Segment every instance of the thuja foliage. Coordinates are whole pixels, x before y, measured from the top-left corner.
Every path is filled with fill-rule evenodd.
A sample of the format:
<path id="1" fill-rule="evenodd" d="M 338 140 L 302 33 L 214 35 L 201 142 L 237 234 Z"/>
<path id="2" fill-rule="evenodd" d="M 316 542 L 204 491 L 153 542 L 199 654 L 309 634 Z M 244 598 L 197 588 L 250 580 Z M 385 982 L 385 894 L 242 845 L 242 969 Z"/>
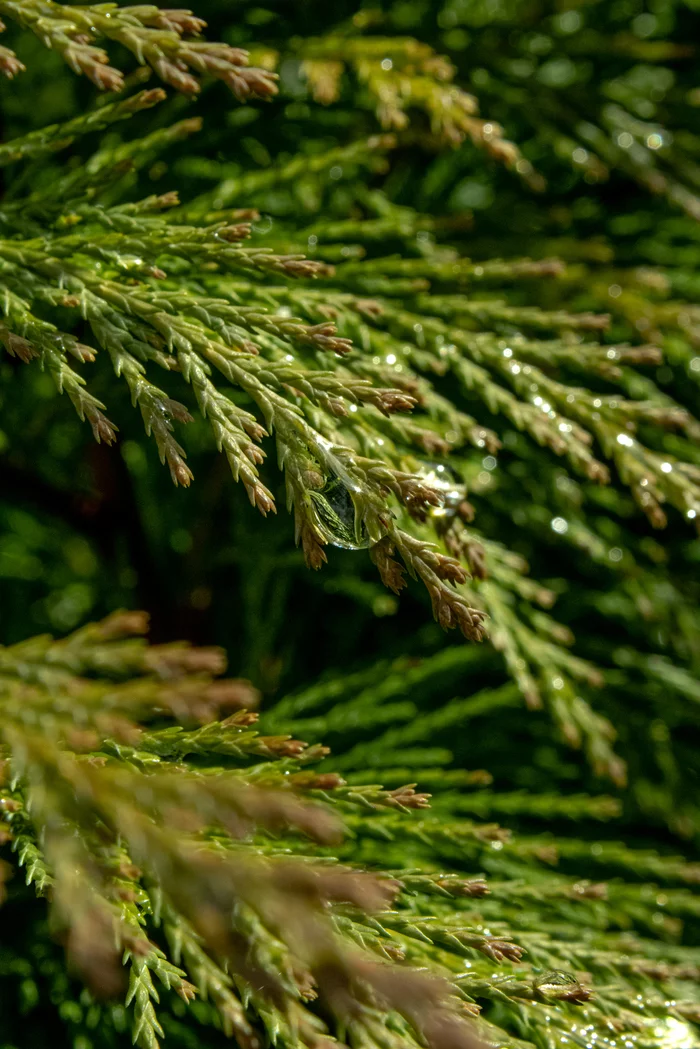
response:
<path id="1" fill-rule="evenodd" d="M 189 610 L 218 609 L 225 498 L 243 515 L 236 487 L 211 465 L 217 454 L 266 522 L 238 525 L 240 576 L 232 611 L 247 641 L 241 661 L 266 689 L 297 686 L 254 726 L 255 691 L 245 683 L 212 680 L 223 668 L 219 652 L 129 640 L 146 628 L 142 615 L 123 613 L 56 643 L 45 636 L 1 650 L 7 856 L 50 901 L 50 933 L 66 947 L 67 964 L 16 875 L 6 905 L 24 939 L 1 954 L 8 1046 L 31 1044 L 58 1013 L 67 1044 L 214 1044 L 215 1029 L 245 1045 L 424 1044 L 693 1046 L 698 1041 L 697 862 L 697 555 L 693 531 L 700 507 L 697 406 L 696 216 L 697 92 L 686 40 L 697 19 L 681 5 L 656 14 L 603 4 L 558 11 L 524 5 L 386 5 L 385 9 L 279 12 L 243 7 L 237 22 L 211 4 L 226 45 L 201 40 L 202 19 L 186 11 L 0 2 L 0 15 L 30 33 L 0 59 L 17 92 L 46 46 L 108 93 L 45 128 L 7 108 L 18 133 L 0 146 L 6 189 L 0 208 L 6 470 L 23 501 L 88 532 L 101 559 L 125 542 L 157 591 L 174 585 L 137 536 L 203 500 L 187 579 Z M 294 629 L 288 567 L 294 539 L 327 588 L 321 618 L 334 592 L 399 626 L 377 666 L 339 667 L 310 687 L 303 657 L 277 656 Z M 25 582 L 48 539 L 10 506 L 5 557 Z M 84 440 L 46 383 L 65 396 L 106 455 L 76 478 L 60 461 L 88 460 Z M 109 493 L 114 462 L 125 462 L 139 490 L 131 510 Z M 166 493 L 141 446 L 135 415 L 176 485 L 191 492 Z M 465 636 L 456 642 L 403 610 L 425 593 L 439 625 Z M 30 614 L 71 627 L 69 600 Z M 304 653 L 325 627 L 301 617 Z M 204 88 L 203 123 L 183 100 Z M 148 68 L 178 93 L 143 86 Z M 186 555 L 193 540 L 182 528 L 174 548 Z M 325 637 L 349 632 L 341 611 Z M 669 852 L 669 838 L 683 838 L 686 859 Z M 74 564 L 96 557 L 84 540 Z M 85 477 L 108 475 L 97 495 Z"/>
<path id="2" fill-rule="evenodd" d="M 128 1023 L 122 1005 L 99 1004 L 125 985 L 134 1042 L 152 1048 L 166 1031 L 178 1041 L 182 1002 L 197 1000 L 190 1023 L 214 1026 L 243 1046 L 331 1044 L 331 1032 L 357 1045 L 473 1045 L 475 1037 L 493 1045 L 624 1043 L 632 1046 L 697 1044 L 688 1021 L 698 1020 L 698 950 L 673 945 L 681 920 L 697 921 L 698 865 L 612 844 L 606 848 L 568 839 L 562 872 L 552 872 L 557 850 L 541 836 L 512 835 L 496 823 L 470 819 L 470 811 L 517 810 L 517 799 L 444 789 L 435 806 L 411 784 L 387 789 L 366 782 L 365 743 L 338 757 L 343 774 L 314 768 L 327 751 L 286 734 L 258 734 L 255 692 L 247 682 L 213 678 L 223 669 L 221 651 L 177 645 L 149 646 L 130 636 L 145 631 L 145 616 L 118 613 L 59 642 L 42 636 L 2 650 L 3 748 L 7 756 L 1 802 L 6 835 L 31 887 L 50 899 L 51 932 L 64 942 L 70 967 L 88 983 L 83 993 L 67 982 L 61 964 L 18 943 L 5 952 L 3 994 L 11 1018 L 11 996 L 47 981 L 73 1044 L 117 1044 Z M 303 724 L 325 701 L 315 689 L 283 703 L 276 715 Z M 567 815 L 606 819 L 616 812 L 613 798 L 580 797 L 567 802 Z M 489 782 L 483 773 L 461 773 L 452 784 L 468 789 Z M 551 816 L 558 799 L 533 796 L 527 805 Z M 334 704 L 332 715 L 350 720 L 358 698 Z M 395 744 L 410 742 L 411 734 L 394 727 Z M 567 875 L 567 862 L 592 876 Z"/>

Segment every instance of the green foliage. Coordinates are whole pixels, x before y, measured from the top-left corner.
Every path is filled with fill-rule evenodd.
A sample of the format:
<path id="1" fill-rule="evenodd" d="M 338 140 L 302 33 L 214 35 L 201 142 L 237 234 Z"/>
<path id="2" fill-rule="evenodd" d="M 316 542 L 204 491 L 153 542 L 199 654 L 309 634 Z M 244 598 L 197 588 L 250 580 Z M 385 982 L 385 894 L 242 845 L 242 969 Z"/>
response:
<path id="1" fill-rule="evenodd" d="M 274 77 L 262 70 L 247 68 L 247 54 L 222 44 L 213 44 L 190 39 L 200 33 L 206 24 L 187 10 L 160 10 L 155 4 L 124 8 L 112 3 L 81 6 L 62 5 L 51 0 L 2 0 L 0 13 L 36 34 L 44 45 L 57 52 L 75 73 L 85 74 L 100 89 L 119 92 L 124 86 L 124 78 L 118 70 L 108 65 L 108 54 L 94 42 L 101 39 L 117 43 L 132 53 L 140 63 L 151 67 L 163 81 L 178 90 L 193 94 L 200 90 L 200 84 L 190 71 L 220 79 L 241 99 L 251 96 L 264 97 L 275 92 Z M 0 53 L 0 72 L 10 79 L 25 68 L 12 51 L 3 47 Z"/>
<path id="2" fill-rule="evenodd" d="M 0 7 L 112 93 L 76 109 L 57 100 L 49 128 L 7 106 L 15 137 L 0 146 L 6 189 L 0 204 L 2 479 L 0 558 L 8 642 L 45 629 L 62 632 L 125 604 L 150 608 L 158 637 L 219 638 L 269 700 L 260 738 L 242 713 L 222 722 L 207 698 L 217 657 L 108 639 L 117 618 L 57 644 L 43 639 L 4 650 L 2 742 L 14 767 L 7 793 L 10 846 L 37 889 L 52 896 L 52 922 L 87 975 L 111 972 L 109 922 L 129 969 L 128 1012 L 73 984 L 28 894 L 11 881 L 9 912 L 28 947 L 0 949 L 10 1046 L 33 1044 L 59 1014 L 67 1045 L 123 1044 L 131 1027 L 140 1044 L 215 1045 L 199 1022 L 239 1039 L 315 1046 L 332 1036 L 356 1046 L 452 1038 L 441 1017 L 461 1004 L 487 1045 L 691 1046 L 697 1043 L 698 643 L 696 522 L 700 503 L 698 395 L 697 83 L 687 44 L 698 28 L 690 7 L 595 3 L 563 12 L 539 3 L 300 5 L 275 11 L 243 4 L 232 27 L 225 4 L 202 9 L 227 45 L 192 40 L 200 19 L 154 8 L 75 8 L 26 0 Z M 243 105 L 207 85 L 196 117 L 188 100 L 145 89 L 142 69 L 122 80 L 93 44 L 98 34 L 128 49 L 172 86 L 194 93 L 191 71 L 223 78 Z M 28 86 L 43 62 L 19 39 Z M 110 710 L 128 714 L 127 741 L 103 721 Z M 280 907 L 280 877 L 299 887 L 298 905 Z M 169 492 L 142 428 L 176 483 L 190 491 Z M 424 591 L 440 627 L 458 626 L 468 643 L 426 622 Z M 412 984 L 416 966 L 449 983 Z M 305 911 L 306 877 L 317 879 L 312 913 Z M 285 502 L 311 575 L 294 551 Z M 89 436 L 52 391 L 67 393 Z M 321 1006 L 309 1005 L 310 974 L 319 986 Z M 329 826 L 343 826 L 342 842 L 323 838 Z"/>
<path id="3" fill-rule="evenodd" d="M 564 1044 L 576 1030 L 606 1041 L 612 1031 L 634 1046 L 665 1043 L 665 1031 L 698 1045 L 688 1023 L 698 1017 L 697 952 L 676 947 L 683 921 L 693 926 L 700 916 L 697 899 L 688 889 L 700 878 L 700 868 L 677 859 L 568 839 L 560 873 L 552 873 L 558 847 L 541 835 L 516 834 L 466 815 L 526 812 L 531 820 L 608 819 L 618 811 L 612 798 L 527 796 L 467 791 L 442 793 L 434 806 L 410 784 L 386 790 L 369 781 L 362 745 L 334 758 L 347 777 L 315 767 L 328 751 L 285 734 L 258 735 L 255 693 L 246 682 L 212 678 L 222 667 L 222 652 L 181 645 L 149 646 L 130 636 L 146 629 L 143 615 L 120 612 L 59 642 L 45 636 L 1 651 L 5 780 L 0 800 L 6 837 L 29 886 L 50 899 L 52 930 L 66 945 L 68 962 L 90 987 L 71 1008 L 65 987 L 60 1011 L 75 1044 L 94 1044 L 90 1028 L 118 1042 L 122 1011 L 98 1002 L 118 992 L 125 965 L 134 1042 L 143 1047 L 157 1046 L 176 1001 L 203 1000 L 191 1018 L 253 1047 L 265 1036 L 289 1046 L 317 1046 L 327 1028 L 310 1004 L 318 995 L 333 1032 L 357 1045 L 473 1044 L 459 1013 L 478 1018 L 475 1029 L 489 1045 Z M 40 999 L 39 972 L 8 959 L 3 986 L 6 1003 L 22 975 L 25 997 Z M 287 712 L 309 710 L 311 696 L 298 695 L 287 702 Z M 352 701 L 333 710 L 351 721 Z M 604 982 L 595 998 L 589 981 Z"/>

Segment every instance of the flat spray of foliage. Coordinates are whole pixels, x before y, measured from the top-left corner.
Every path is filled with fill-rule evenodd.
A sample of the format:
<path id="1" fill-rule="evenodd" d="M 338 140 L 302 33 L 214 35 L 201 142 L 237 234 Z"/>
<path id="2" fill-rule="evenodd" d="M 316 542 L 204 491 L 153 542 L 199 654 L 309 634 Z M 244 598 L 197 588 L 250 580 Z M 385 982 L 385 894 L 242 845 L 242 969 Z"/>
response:
<path id="1" fill-rule="evenodd" d="M 219 650 L 144 644 L 145 617 L 123 612 L 58 642 L 44 636 L 0 650 L 1 813 L 8 854 L 49 904 L 51 934 L 65 945 L 68 969 L 41 929 L 42 959 L 19 947 L 1 956 L 0 1009 L 10 1009 L 15 980 L 44 981 L 74 1049 L 97 1045 L 208 1045 L 212 1026 L 244 1047 L 358 1047 L 690 1047 L 699 1044 L 698 864 L 676 856 L 548 832 L 560 820 L 607 821 L 633 808 L 675 835 L 692 839 L 700 825 L 682 746 L 696 728 L 698 615 L 686 564 L 666 570 L 664 546 L 649 531 L 669 527 L 689 545 L 700 510 L 700 461 L 694 391 L 681 400 L 662 387 L 673 366 L 690 389 L 699 376 L 697 287 L 685 261 L 700 258 L 693 216 L 700 137 L 692 132 L 693 89 L 676 90 L 674 137 L 640 110 L 645 90 L 632 82 L 638 44 L 611 39 L 625 70 L 605 82 L 604 133 L 594 112 L 575 120 L 540 73 L 533 89 L 544 118 L 529 160 L 479 108 L 432 43 L 459 51 L 457 6 L 415 17 L 430 44 L 395 34 L 394 9 L 359 15 L 322 36 L 274 42 L 250 56 L 241 46 L 202 41 L 203 21 L 189 12 L 110 5 L 72 7 L 43 0 L 0 0 L 0 15 L 27 30 L 107 93 L 83 114 L 0 144 L 8 189 L 0 207 L 0 341 L 22 379 L 42 369 L 105 446 L 129 423 L 90 390 L 95 376 L 120 404 L 123 386 L 177 487 L 196 483 L 186 452 L 188 427 L 220 452 L 262 516 L 277 513 L 278 465 L 296 540 L 310 569 L 323 569 L 334 546 L 369 559 L 388 591 L 424 590 L 439 626 L 460 630 L 467 643 L 442 647 L 418 666 L 401 659 L 298 691 L 275 704 L 258 735 L 253 687 L 225 679 Z M 653 261 L 623 240 L 563 235 L 550 213 L 529 237 L 521 205 L 472 231 L 462 209 L 440 210 L 460 163 L 484 170 L 535 215 L 547 198 L 546 158 L 553 145 L 591 187 L 618 169 L 661 197 Z M 636 749 L 615 718 L 628 702 L 655 744 L 661 775 L 635 772 L 625 802 L 532 779 L 529 791 L 492 791 L 487 773 L 456 768 L 443 734 L 488 714 L 503 724 L 522 701 L 547 713 L 555 730 L 612 786 L 622 788 Z M 197 117 L 153 124 L 146 137 L 123 138 L 121 124 L 172 104 L 160 87 L 130 91 L 102 45 L 119 44 L 170 87 L 193 96 L 206 78 L 222 81 L 252 116 L 268 162 L 250 170 L 196 153 Z M 633 621 L 628 645 L 605 646 L 605 625 L 581 655 L 567 623 L 548 614 L 556 593 L 529 577 L 522 537 L 546 564 L 544 534 L 579 557 L 613 575 L 608 606 L 588 587 L 590 614 Z M 137 194 L 159 156 L 182 144 L 181 172 L 212 183 L 199 193 Z M 509 43 L 485 35 L 482 60 L 518 79 L 513 24 L 526 42 L 534 32 L 518 4 L 503 16 Z M 531 121 L 521 85 L 499 89 L 485 67 L 474 78 L 495 106 Z M 467 675 L 479 669 L 481 641 L 500 652 L 505 682 L 475 693 Z M 311 150 L 269 152 L 286 118 L 308 121 Z M 464 697 L 419 709 L 411 694 L 457 674 Z M 579 39 L 561 14 L 542 24 L 558 47 Z M 542 822 L 544 830 L 511 834 L 494 820 Z M 3 47 L 0 68 L 10 78 L 23 72 L 19 58 Z M 480 229 L 502 248 L 479 252 Z M 684 53 L 659 41 L 658 61 Z M 103 136 L 94 152 L 82 148 L 94 132 Z M 685 211 L 681 236 L 671 207 Z M 287 89 L 298 101 L 275 109 Z M 673 696 L 662 721 L 656 703 Z"/>
<path id="2" fill-rule="evenodd" d="M 209 1003 L 201 1016 L 247 1047 L 260 1046 L 266 1037 L 290 1045 L 331 1045 L 331 1034 L 358 1045 L 473 1046 L 479 1033 L 487 1045 L 525 1044 L 478 1017 L 483 1003 L 497 1003 L 499 1024 L 536 1040 L 544 1022 L 554 1045 L 563 1044 L 572 1028 L 604 1040 L 615 1030 L 634 1046 L 653 1044 L 698 1018 L 699 1004 L 684 992 L 698 976 L 700 954 L 663 942 L 681 917 L 698 915 L 697 899 L 688 889 L 700 879 L 700 866 L 613 846 L 606 850 L 570 840 L 567 846 L 602 872 L 628 873 L 632 881 L 596 882 L 551 872 L 557 850 L 543 839 L 514 836 L 497 824 L 468 819 L 469 796 L 447 791 L 430 810 L 430 797 L 405 784 L 391 790 L 353 781 L 363 770 L 361 750 L 338 758 L 344 774 L 314 768 L 328 750 L 285 734 L 258 734 L 254 691 L 247 682 L 212 677 L 224 668 L 220 651 L 178 645 L 150 646 L 131 636 L 147 629 L 144 615 L 119 613 L 60 642 L 42 636 L 1 652 L 5 782 L 0 799 L 8 838 L 31 886 L 50 899 L 51 931 L 64 942 L 70 967 L 84 979 L 97 1001 L 116 996 L 126 982 L 135 1042 L 151 1049 L 163 1034 L 157 1006 L 163 992 Z M 568 813 L 607 819 L 616 813 L 615 799 L 583 797 L 569 804 Z M 95 1026 L 109 1037 L 120 1028 L 121 1008 L 100 1005 Z M 312 693 L 286 703 L 287 718 L 305 716 L 320 700 Z M 464 773 L 463 786 L 488 783 L 488 776 Z M 352 702 L 334 706 L 333 716 L 351 715 Z M 663 890 L 635 880 L 641 875 L 663 882 Z M 543 811 L 556 811 L 556 799 L 542 797 Z M 605 988 L 594 998 L 592 980 L 603 979 Z M 661 892 L 665 914 L 657 923 Z"/>

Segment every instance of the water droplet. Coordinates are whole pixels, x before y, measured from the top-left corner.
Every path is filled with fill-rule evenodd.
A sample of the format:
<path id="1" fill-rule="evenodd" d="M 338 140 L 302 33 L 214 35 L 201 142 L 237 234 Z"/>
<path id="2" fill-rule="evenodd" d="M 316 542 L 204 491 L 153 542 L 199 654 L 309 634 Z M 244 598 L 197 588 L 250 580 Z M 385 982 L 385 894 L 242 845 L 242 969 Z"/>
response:
<path id="1" fill-rule="evenodd" d="M 557 997 L 561 988 L 573 988 L 578 986 L 579 984 L 575 977 L 571 974 L 562 970 L 549 970 L 534 977 L 534 985 L 537 991 L 546 996 L 548 994 Z"/>
<path id="2" fill-rule="evenodd" d="M 341 548 L 355 550 L 369 547 L 369 537 L 358 514 L 354 495 L 338 477 L 332 476 L 321 490 L 307 492 L 313 512 L 316 526 L 325 540 L 333 545 Z"/>
<path id="3" fill-rule="evenodd" d="M 417 473 L 423 483 L 439 492 L 442 498 L 442 506 L 429 509 L 430 517 L 446 518 L 444 517 L 454 518 L 460 505 L 466 499 L 467 491 L 461 477 L 452 466 L 438 463 L 424 462 Z"/>

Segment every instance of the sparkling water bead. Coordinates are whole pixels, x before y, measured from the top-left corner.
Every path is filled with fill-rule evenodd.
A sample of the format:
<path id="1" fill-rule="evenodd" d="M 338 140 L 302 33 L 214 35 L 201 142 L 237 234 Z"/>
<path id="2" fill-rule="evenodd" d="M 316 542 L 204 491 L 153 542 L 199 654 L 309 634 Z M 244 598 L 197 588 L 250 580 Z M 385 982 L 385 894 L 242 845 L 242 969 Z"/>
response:
<path id="1" fill-rule="evenodd" d="M 352 494 L 338 477 L 332 476 L 321 490 L 309 492 L 315 516 L 315 523 L 324 540 L 333 545 L 344 549 L 357 550 L 369 547 L 369 537 L 363 524 L 359 517 Z"/>
<path id="2" fill-rule="evenodd" d="M 549 970 L 537 975 L 534 979 L 534 987 L 538 992 L 546 997 L 560 997 L 563 988 L 574 988 L 579 986 L 579 982 L 574 975 L 563 970 Z"/>
<path id="3" fill-rule="evenodd" d="M 432 507 L 429 511 L 429 516 L 450 519 L 455 517 L 461 504 L 466 500 L 467 494 L 466 486 L 457 472 L 452 466 L 446 464 L 434 462 L 424 462 L 416 473 L 424 483 L 439 492 L 442 497 L 442 505 L 438 507 Z"/>

